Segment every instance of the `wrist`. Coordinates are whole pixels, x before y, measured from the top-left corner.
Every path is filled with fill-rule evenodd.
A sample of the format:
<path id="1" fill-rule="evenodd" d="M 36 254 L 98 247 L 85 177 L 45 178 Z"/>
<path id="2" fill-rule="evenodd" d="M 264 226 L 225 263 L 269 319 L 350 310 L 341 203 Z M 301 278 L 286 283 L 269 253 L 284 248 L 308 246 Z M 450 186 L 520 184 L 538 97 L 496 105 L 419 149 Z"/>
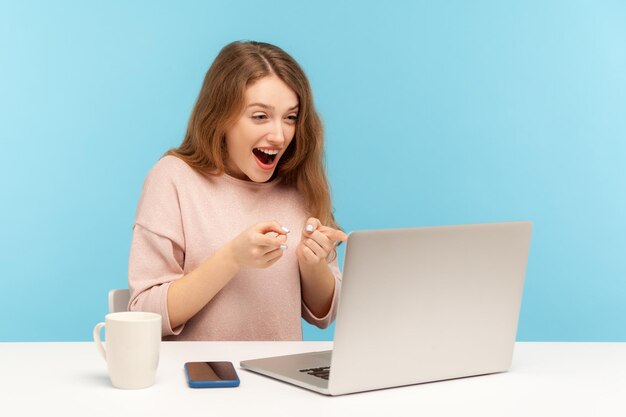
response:
<path id="1" fill-rule="evenodd" d="M 221 260 L 225 265 L 225 266 L 234 273 L 238 273 L 242 266 L 238 261 L 236 257 L 231 243 L 227 243 L 226 245 L 221 248 L 218 252 Z"/>
<path id="2" fill-rule="evenodd" d="M 329 265 L 326 262 L 322 261 L 314 263 L 311 263 L 304 259 L 299 258 L 298 261 L 299 267 L 301 274 L 306 275 L 318 275 L 328 270 L 330 271 Z"/>

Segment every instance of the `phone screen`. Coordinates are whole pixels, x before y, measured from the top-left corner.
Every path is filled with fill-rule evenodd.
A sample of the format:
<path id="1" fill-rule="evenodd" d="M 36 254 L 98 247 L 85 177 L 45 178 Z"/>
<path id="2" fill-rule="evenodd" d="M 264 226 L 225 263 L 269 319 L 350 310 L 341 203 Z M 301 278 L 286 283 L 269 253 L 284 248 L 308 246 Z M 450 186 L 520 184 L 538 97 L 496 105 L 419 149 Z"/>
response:
<path id="1" fill-rule="evenodd" d="M 188 378 L 189 385 L 192 387 L 230 387 L 239 385 L 239 379 L 232 362 L 187 362 L 185 366 Z"/>

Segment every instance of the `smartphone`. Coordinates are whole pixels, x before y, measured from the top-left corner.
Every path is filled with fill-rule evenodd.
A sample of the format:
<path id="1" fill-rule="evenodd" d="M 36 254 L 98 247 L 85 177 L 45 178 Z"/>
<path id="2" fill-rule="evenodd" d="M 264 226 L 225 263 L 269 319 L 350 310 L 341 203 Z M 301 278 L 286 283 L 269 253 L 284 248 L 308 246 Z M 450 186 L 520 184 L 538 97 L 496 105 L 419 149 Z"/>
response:
<path id="1" fill-rule="evenodd" d="M 233 365 L 231 362 L 188 362 L 184 365 L 189 387 L 194 388 L 208 388 L 231 387 L 239 387 L 240 381 Z"/>

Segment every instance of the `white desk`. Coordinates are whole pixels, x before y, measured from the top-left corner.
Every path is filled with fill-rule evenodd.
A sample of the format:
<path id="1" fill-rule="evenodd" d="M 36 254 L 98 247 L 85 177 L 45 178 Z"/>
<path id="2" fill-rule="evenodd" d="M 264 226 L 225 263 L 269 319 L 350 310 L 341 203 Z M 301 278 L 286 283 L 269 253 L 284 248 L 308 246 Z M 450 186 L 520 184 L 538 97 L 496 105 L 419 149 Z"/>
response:
<path id="1" fill-rule="evenodd" d="M 91 342 L 76 343 L 0 343 L 0 405 L 3 415 L 111 416 L 129 417 L 146 415 L 179 417 L 196 416 L 210 417 L 237 416 L 393 416 L 399 415 L 422 416 L 586 416 L 626 416 L 626 343 L 517 343 L 512 371 L 505 373 L 335 397 L 327 397 L 237 368 L 240 360 L 259 357 L 328 349 L 332 347 L 331 342 L 163 342 L 156 385 L 148 389 L 127 391 L 111 388 L 105 363 Z M 191 389 L 187 387 L 183 371 L 184 361 L 229 360 L 235 364 L 241 380 L 241 387 L 218 389 Z"/>

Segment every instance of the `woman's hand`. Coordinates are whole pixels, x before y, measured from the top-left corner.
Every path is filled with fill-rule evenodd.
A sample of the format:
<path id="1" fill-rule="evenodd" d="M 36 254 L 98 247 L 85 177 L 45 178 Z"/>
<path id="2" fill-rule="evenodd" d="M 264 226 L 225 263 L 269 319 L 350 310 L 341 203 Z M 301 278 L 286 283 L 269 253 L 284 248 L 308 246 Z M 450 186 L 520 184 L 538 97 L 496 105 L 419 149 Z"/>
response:
<path id="1" fill-rule="evenodd" d="M 276 221 L 256 224 L 243 232 L 228 243 L 228 249 L 233 260 L 239 267 L 266 268 L 272 265 L 280 259 L 283 253 L 287 248 L 286 244 L 288 229 L 283 227 Z"/>
<path id="2" fill-rule="evenodd" d="M 343 231 L 322 225 L 318 219 L 314 218 L 309 218 L 302 233 L 301 240 L 296 250 L 296 253 L 299 263 L 310 266 L 328 263 L 329 255 L 335 252 L 337 244 L 341 241 L 346 242 L 347 236 Z"/>

